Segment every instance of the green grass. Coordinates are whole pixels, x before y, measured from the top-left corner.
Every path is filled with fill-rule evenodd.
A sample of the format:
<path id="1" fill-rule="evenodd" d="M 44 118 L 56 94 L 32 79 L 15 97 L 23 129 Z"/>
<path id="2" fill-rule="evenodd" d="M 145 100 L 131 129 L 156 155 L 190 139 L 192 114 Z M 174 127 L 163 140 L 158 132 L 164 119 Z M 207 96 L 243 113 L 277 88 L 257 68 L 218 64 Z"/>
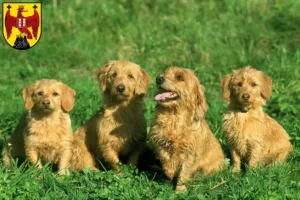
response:
<path id="1" fill-rule="evenodd" d="M 24 87 L 41 78 L 50 78 L 60 80 L 77 91 L 75 107 L 71 113 L 72 124 L 74 130 L 89 118 L 101 105 L 101 96 L 94 74 L 95 69 L 110 60 L 126 59 L 139 64 L 154 78 L 166 68 L 172 65 L 193 69 L 206 89 L 206 95 L 210 108 L 207 114 L 207 119 L 212 130 L 218 138 L 227 152 L 221 132 L 221 116 L 226 107 L 221 95 L 219 80 L 234 69 L 250 64 L 273 78 L 273 94 L 265 108 L 266 112 L 280 122 L 290 135 L 295 150 L 286 164 L 268 169 L 262 167 L 255 170 L 248 169 L 243 174 L 231 174 L 228 168 L 218 174 L 208 177 L 200 177 L 188 185 L 187 192 L 176 195 L 169 181 L 153 172 L 139 172 L 134 168 L 122 167 L 122 174 L 118 176 L 114 172 L 98 173 L 87 171 L 80 173 L 73 173 L 68 177 L 60 178 L 47 166 L 37 173 L 26 163 L 19 168 L 15 167 L 12 172 L 8 172 L 0 162 L 0 199 L 298 199 L 300 195 L 300 113 L 300 25 L 300 1 L 264 0 L 196 0 L 180 0 L 176 1 L 160 0 L 151 0 L 89 1 L 77 0 L 75 1 L 59 1 L 57 9 L 53 8 L 52 1 L 43 1 L 43 30 L 41 39 L 35 47 L 27 51 L 17 51 L 8 46 L 4 40 L 0 40 L 0 138 L 3 148 L 3 139 L 11 134 L 24 110 L 21 92 Z M 145 114 L 149 125 L 154 114 L 154 105 L 155 85 L 153 80 L 145 99 L 147 110 Z M 214 189 L 222 180 L 226 181 Z"/>

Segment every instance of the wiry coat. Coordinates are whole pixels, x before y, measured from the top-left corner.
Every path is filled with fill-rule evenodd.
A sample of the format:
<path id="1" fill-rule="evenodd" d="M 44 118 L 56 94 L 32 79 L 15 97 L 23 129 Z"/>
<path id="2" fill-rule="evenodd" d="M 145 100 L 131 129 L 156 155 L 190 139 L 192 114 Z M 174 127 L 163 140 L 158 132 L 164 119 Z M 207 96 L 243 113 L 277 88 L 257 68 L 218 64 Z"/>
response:
<path id="1" fill-rule="evenodd" d="M 249 67 L 244 68 L 233 72 L 233 74 L 225 76 L 221 81 L 221 87 L 223 91 L 224 98 L 230 103 L 228 109 L 223 116 L 223 132 L 226 140 L 230 147 L 234 166 L 232 171 L 240 171 L 241 162 L 245 162 L 251 167 L 255 167 L 259 164 L 268 165 L 274 162 L 277 163 L 283 161 L 292 150 L 292 146 L 289 140 L 289 136 L 279 123 L 264 113 L 262 106 L 266 103 L 266 99 L 270 98 L 272 90 L 272 80 L 261 72 Z"/>
<path id="2" fill-rule="evenodd" d="M 185 189 L 184 183 L 192 177 L 195 172 L 198 171 L 204 174 L 210 174 L 218 171 L 223 167 L 224 157 L 220 144 L 211 131 L 205 118 L 205 114 L 208 108 L 205 98 L 203 86 L 200 85 L 194 73 L 190 70 L 175 67 L 171 67 L 161 76 L 164 80 L 163 84 L 158 84 L 159 90 L 163 92 L 171 92 L 175 98 L 159 101 L 156 110 L 156 116 L 152 123 L 150 131 L 150 142 L 161 162 L 165 173 L 170 180 L 177 178 L 177 190 Z"/>
<path id="3" fill-rule="evenodd" d="M 8 141 L 7 145 L 3 151 L 3 159 L 4 165 L 10 167 L 11 165 L 10 154 L 13 159 L 18 158 L 28 158 L 31 164 L 36 164 L 38 168 L 41 168 L 43 163 L 48 162 L 58 164 L 59 172 L 61 174 L 67 174 L 72 154 L 71 148 L 73 137 L 70 118 L 68 113 L 73 107 L 74 103 L 75 91 L 63 84 L 54 80 L 43 79 L 29 86 L 23 90 L 23 95 L 25 103 L 25 107 L 29 110 L 27 114 L 22 117 L 16 129 L 11 137 Z"/>
<path id="4" fill-rule="evenodd" d="M 146 121 L 144 117 L 144 108 L 143 97 L 150 83 L 150 78 L 145 71 L 135 64 L 128 61 L 113 61 L 103 66 L 97 72 L 100 88 L 103 93 L 103 107 L 89 120 L 75 132 L 75 138 L 82 141 L 81 145 L 85 145 L 90 155 L 105 163 L 114 170 L 119 171 L 117 164 L 121 162 L 121 157 L 126 156 L 126 164 L 136 165 L 140 155 L 144 148 L 147 131 Z M 124 91 L 120 90 L 122 87 Z"/>

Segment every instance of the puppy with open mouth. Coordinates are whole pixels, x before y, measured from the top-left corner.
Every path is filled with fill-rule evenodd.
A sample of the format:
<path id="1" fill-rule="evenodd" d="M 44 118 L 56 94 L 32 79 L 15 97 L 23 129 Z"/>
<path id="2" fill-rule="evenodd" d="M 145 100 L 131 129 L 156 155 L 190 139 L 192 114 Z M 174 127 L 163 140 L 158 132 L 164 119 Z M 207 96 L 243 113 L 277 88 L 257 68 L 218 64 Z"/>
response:
<path id="1" fill-rule="evenodd" d="M 204 93 L 204 88 L 199 82 L 192 70 L 175 67 L 171 67 L 156 78 L 156 82 L 159 93 L 155 98 L 157 102 L 156 115 L 150 130 L 150 143 L 161 162 L 166 176 L 171 180 L 177 180 L 176 184 L 176 190 L 186 190 L 185 183 L 198 171 L 205 175 L 214 173 L 222 169 L 224 161 L 224 156 L 218 141 L 211 131 L 205 118 L 205 114 L 208 108 Z"/>

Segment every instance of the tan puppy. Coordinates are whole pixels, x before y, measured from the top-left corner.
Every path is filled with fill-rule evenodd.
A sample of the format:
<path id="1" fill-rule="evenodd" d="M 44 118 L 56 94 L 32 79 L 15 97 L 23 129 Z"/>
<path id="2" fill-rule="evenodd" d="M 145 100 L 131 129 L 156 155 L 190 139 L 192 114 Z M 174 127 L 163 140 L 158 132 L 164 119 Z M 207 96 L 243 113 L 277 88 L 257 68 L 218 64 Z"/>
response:
<path id="1" fill-rule="evenodd" d="M 119 169 L 117 165 L 120 161 L 120 157 L 125 156 L 127 159 L 126 164 L 136 165 L 140 155 L 144 148 L 147 131 L 146 121 L 144 117 L 144 105 L 143 98 L 150 83 L 150 78 L 148 74 L 136 64 L 128 61 L 112 61 L 101 67 L 97 72 L 97 76 L 99 81 L 100 89 L 103 94 L 103 107 L 89 120 L 75 132 L 75 137 L 84 142 L 85 143 L 81 145 L 85 145 L 89 153 L 107 164 L 113 169 L 119 172 Z"/>
<path id="2" fill-rule="evenodd" d="M 154 98 L 158 101 L 156 112 L 156 116 L 151 126 L 150 133 L 150 142 L 161 162 L 165 173 L 170 180 L 177 178 L 177 190 L 183 190 L 187 188 L 183 185 L 197 170 L 205 174 L 210 174 L 216 172 L 222 168 L 224 161 L 224 156 L 219 143 L 211 131 L 205 119 L 205 114 L 208 108 L 205 97 L 203 86 L 199 82 L 197 78 L 191 70 L 175 67 L 170 67 L 161 75 L 156 78 L 157 87 L 161 93 Z"/>
<path id="3" fill-rule="evenodd" d="M 273 119 L 264 112 L 262 107 L 268 98 L 270 98 L 272 90 L 272 79 L 261 72 L 254 69 L 248 66 L 239 70 L 234 71 L 233 74 L 225 76 L 221 81 L 221 86 L 224 98 L 230 103 L 228 109 L 223 116 L 223 130 L 225 138 L 230 147 L 233 161 L 233 171 L 240 171 L 241 162 L 245 162 L 251 167 L 255 167 L 259 164 L 269 165 L 273 162 L 282 162 L 292 150 L 292 146 L 289 141 L 289 137 L 285 130 Z"/>
<path id="4" fill-rule="evenodd" d="M 53 80 L 43 79 L 27 87 L 23 91 L 23 97 L 25 104 L 25 108 L 29 110 L 27 115 L 22 118 L 13 134 L 9 140 L 7 145 L 3 151 L 3 159 L 4 165 L 10 167 L 11 165 L 11 161 L 9 155 L 11 155 L 12 159 L 19 158 L 28 158 L 31 164 L 36 164 L 38 168 L 41 168 L 43 162 L 51 162 L 58 165 L 59 170 L 59 174 L 63 175 L 68 173 L 68 169 L 72 153 L 71 148 L 73 136 L 72 132 L 71 123 L 68 112 L 72 110 L 74 103 L 75 91 L 70 88 L 66 85 L 60 82 Z"/>

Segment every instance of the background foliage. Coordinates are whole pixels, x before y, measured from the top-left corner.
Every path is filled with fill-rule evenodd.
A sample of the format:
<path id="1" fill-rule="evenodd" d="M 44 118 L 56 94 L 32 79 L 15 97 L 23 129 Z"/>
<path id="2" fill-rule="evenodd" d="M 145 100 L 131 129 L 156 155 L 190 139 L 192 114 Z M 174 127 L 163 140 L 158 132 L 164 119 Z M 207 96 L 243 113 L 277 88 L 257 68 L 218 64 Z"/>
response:
<path id="1" fill-rule="evenodd" d="M 0 40 L 0 137 L 2 148 L 5 137 L 11 134 L 24 110 L 21 96 L 21 92 L 24 87 L 41 78 L 57 79 L 67 84 L 77 91 L 75 108 L 71 113 L 73 129 L 78 127 L 101 107 L 101 96 L 94 75 L 96 69 L 110 60 L 126 59 L 139 64 L 154 78 L 166 68 L 172 65 L 193 69 L 206 89 L 206 95 L 210 108 L 206 116 L 211 128 L 226 150 L 221 133 L 221 116 L 226 107 L 221 95 L 219 84 L 220 79 L 233 70 L 250 64 L 273 78 L 273 94 L 264 110 L 281 123 L 290 135 L 295 150 L 286 164 L 269 169 L 261 168 L 240 174 L 231 174 L 228 169 L 216 175 L 208 177 L 199 177 L 188 185 L 188 191 L 178 195 L 172 191 L 171 183 L 163 177 L 151 172 L 139 172 L 134 168 L 122 167 L 122 175 L 118 176 L 111 171 L 104 173 L 95 173 L 87 170 L 82 173 L 74 173 L 64 179 L 60 178 L 46 166 L 41 172 L 36 172 L 26 163 L 10 172 L 0 164 L 0 199 L 174 199 L 298 199 L 300 189 L 300 138 L 299 134 L 300 126 L 300 83 L 299 79 L 300 71 L 300 1 L 270 0 L 180 0 L 176 1 L 156 0 L 82 1 L 43 1 L 43 19 L 41 40 L 34 48 L 27 51 L 17 51 L 8 46 L 4 39 Z M 145 100 L 147 109 L 146 116 L 149 125 L 154 113 L 154 105 L 155 85 L 153 80 Z"/>

